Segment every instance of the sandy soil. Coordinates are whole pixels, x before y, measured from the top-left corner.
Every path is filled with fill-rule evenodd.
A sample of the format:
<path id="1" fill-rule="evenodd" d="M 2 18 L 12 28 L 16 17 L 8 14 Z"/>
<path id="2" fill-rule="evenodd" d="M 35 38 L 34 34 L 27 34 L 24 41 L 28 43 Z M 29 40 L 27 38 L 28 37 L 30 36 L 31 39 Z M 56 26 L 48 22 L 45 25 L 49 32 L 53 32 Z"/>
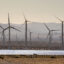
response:
<path id="1" fill-rule="evenodd" d="M 64 58 L 3 58 L 5 59 L 0 59 L 0 64 L 64 64 Z"/>

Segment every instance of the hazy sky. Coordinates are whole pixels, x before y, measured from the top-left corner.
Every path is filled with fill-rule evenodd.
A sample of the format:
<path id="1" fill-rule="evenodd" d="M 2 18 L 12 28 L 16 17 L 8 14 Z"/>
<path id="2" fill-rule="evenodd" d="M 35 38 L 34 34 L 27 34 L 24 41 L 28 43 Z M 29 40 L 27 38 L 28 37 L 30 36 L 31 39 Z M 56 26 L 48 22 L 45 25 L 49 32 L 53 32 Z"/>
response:
<path id="1" fill-rule="evenodd" d="M 15 23 L 19 24 L 24 23 L 23 13 L 22 15 L 23 11 L 25 15 L 27 19 L 27 20 L 37 22 L 60 22 L 53 16 L 57 16 L 61 18 L 62 19 L 64 19 L 64 0 L 0 0 L 0 23 L 7 23 L 7 15 L 9 11 L 10 15 L 11 23 Z"/>

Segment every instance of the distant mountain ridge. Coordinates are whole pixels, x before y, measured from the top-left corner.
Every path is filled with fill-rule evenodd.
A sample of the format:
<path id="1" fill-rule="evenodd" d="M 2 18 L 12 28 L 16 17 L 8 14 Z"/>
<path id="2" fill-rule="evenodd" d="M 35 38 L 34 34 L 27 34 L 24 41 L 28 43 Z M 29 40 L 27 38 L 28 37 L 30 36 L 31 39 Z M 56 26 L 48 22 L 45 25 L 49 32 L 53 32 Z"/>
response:
<path id="1" fill-rule="evenodd" d="M 43 23 L 31 22 L 33 23 L 28 23 L 28 40 L 29 38 L 29 33 L 30 31 L 33 32 L 32 35 L 33 39 L 34 37 L 37 38 L 38 33 L 43 35 L 41 35 L 42 38 L 44 34 L 45 36 L 44 37 L 48 34 L 48 30 L 47 29 Z M 18 40 L 24 40 L 25 36 L 25 25 L 23 24 L 11 24 L 11 26 L 13 26 L 18 29 L 22 31 L 20 32 L 16 31 L 12 29 L 11 30 L 11 40 L 15 40 L 16 38 L 16 34 L 17 32 Z M 58 30 L 60 30 L 55 33 L 61 33 L 61 23 L 46 23 L 46 25 L 51 29 Z M 0 24 L 3 28 L 5 28 L 9 25 L 6 24 Z M 7 40 L 8 38 L 8 30 L 6 30 L 5 33 Z M 1 27 L 0 30 L 1 31 L 2 31 Z M 20 37 L 19 38 L 19 36 L 20 36 Z"/>

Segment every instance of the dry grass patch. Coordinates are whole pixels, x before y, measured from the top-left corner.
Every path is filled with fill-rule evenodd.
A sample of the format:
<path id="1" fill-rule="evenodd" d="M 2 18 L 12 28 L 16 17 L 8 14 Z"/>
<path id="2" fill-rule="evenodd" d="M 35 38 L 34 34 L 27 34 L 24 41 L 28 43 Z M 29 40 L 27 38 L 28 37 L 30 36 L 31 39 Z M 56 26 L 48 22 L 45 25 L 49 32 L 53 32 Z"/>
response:
<path id="1" fill-rule="evenodd" d="M 8 63 L 13 64 L 64 64 L 64 58 L 9 58 L 11 57 L 8 58 L 0 59 L 0 64 L 10 64 Z"/>

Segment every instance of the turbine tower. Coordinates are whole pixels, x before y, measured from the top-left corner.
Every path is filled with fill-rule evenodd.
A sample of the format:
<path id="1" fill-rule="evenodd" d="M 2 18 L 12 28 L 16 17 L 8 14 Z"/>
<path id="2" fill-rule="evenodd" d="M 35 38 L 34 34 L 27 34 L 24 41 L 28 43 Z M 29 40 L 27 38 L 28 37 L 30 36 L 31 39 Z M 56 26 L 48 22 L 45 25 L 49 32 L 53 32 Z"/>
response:
<path id="1" fill-rule="evenodd" d="M 2 30 L 3 41 L 3 45 L 5 41 L 4 30 L 5 30 L 1 25 L 0 27 Z"/>
<path id="2" fill-rule="evenodd" d="M 38 32 L 38 41 L 40 39 L 39 35 L 40 35 Z"/>
<path id="3" fill-rule="evenodd" d="M 3 41 L 2 39 L 3 47 L 4 49 L 5 43 L 5 36 L 4 32 L 6 29 L 7 28 L 3 28 L 1 25 L 0 28 L 2 29 L 2 33 Z"/>
<path id="4" fill-rule="evenodd" d="M 31 31 L 29 32 L 30 36 L 30 43 L 32 39 L 32 32 Z"/>
<path id="5" fill-rule="evenodd" d="M 53 42 L 52 41 L 52 32 L 55 31 L 59 31 L 57 30 L 50 30 L 48 26 L 44 23 L 45 26 L 49 32 L 48 34 L 49 38 L 49 43 Z"/>
<path id="6" fill-rule="evenodd" d="M 64 21 L 62 20 L 57 17 L 56 17 L 59 21 L 60 19 L 61 25 L 61 31 L 62 41 L 62 45 L 64 45 L 63 38 L 63 25 Z"/>
<path id="7" fill-rule="evenodd" d="M 17 32 L 16 35 L 16 42 L 18 42 Z"/>
<path id="8" fill-rule="evenodd" d="M 5 45 L 5 32 L 4 34 L 5 30 L 9 27 L 5 28 L 4 29 L 1 25 L 0 27 L 2 30 L 3 41 L 3 45 Z"/>

